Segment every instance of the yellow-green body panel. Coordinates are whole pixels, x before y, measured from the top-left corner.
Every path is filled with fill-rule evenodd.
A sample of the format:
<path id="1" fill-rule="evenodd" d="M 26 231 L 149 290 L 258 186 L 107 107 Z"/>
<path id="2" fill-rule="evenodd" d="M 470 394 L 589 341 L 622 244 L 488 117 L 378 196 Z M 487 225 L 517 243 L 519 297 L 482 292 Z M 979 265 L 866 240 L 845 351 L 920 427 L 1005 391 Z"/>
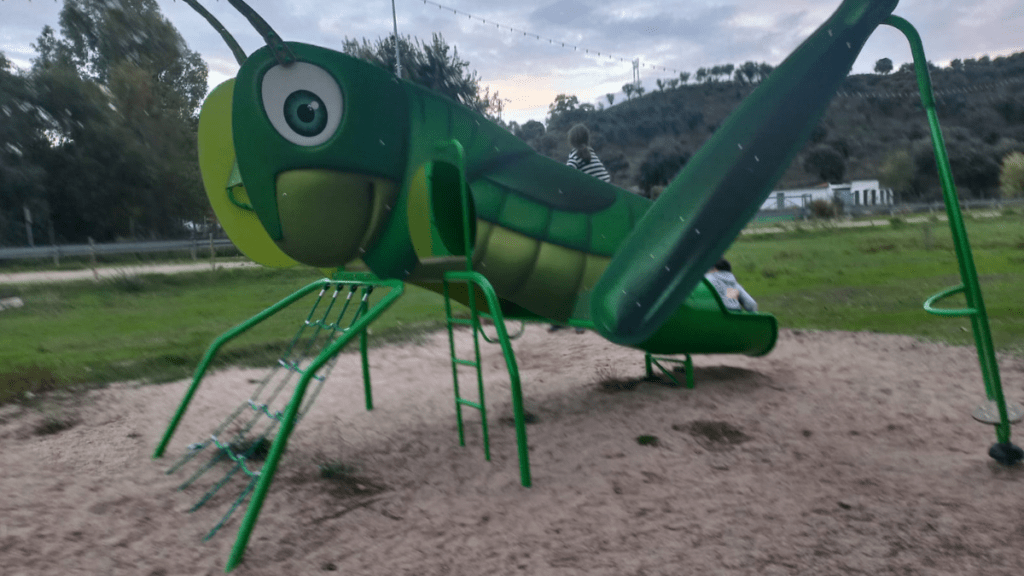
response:
<path id="1" fill-rule="evenodd" d="M 220 224 L 238 249 L 247 257 L 260 264 L 271 267 L 289 267 L 298 264 L 295 260 L 286 255 L 271 239 L 254 211 L 242 207 L 232 202 L 228 194 L 227 186 L 235 163 L 235 149 L 232 136 L 231 117 L 232 96 L 235 82 L 233 78 L 217 86 L 207 97 L 201 110 L 198 129 L 198 146 L 200 167 L 205 190 Z M 244 186 L 236 186 L 233 191 L 237 203 L 248 204 L 249 198 Z"/>

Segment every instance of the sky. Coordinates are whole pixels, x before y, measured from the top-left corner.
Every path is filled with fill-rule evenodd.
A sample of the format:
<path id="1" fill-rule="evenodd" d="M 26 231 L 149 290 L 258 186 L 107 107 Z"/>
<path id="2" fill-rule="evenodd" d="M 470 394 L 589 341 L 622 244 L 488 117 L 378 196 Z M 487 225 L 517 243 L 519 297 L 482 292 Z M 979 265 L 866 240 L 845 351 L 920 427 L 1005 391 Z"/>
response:
<path id="1" fill-rule="evenodd" d="M 615 103 L 623 101 L 622 86 L 633 79 L 633 59 L 639 59 L 641 80 L 648 91 L 656 90 L 656 79 L 678 78 L 680 72 L 694 73 L 700 67 L 756 61 L 776 65 L 839 7 L 840 0 L 619 0 L 615 3 L 574 0 L 393 0 L 399 33 L 429 41 L 433 33 L 440 33 L 490 90 L 506 101 L 502 119 L 522 124 L 531 119 L 543 122 L 549 106 L 559 94 L 576 95 L 581 103 L 608 104 L 606 94 L 616 94 Z M 1024 0 L 902 0 L 894 13 L 909 20 L 921 34 L 927 59 L 943 65 L 954 59 L 1005 55 L 1024 51 Z M 392 0 L 249 0 L 249 4 L 285 39 L 339 49 L 346 38 L 375 40 L 393 34 Z M 19 67 L 28 68 L 35 55 L 32 45 L 45 24 L 59 30 L 58 16 L 64 0 L 0 0 L 0 50 Z M 238 65 L 219 35 L 182 0 L 157 0 L 163 13 L 179 30 L 189 47 L 203 56 L 210 69 L 210 88 L 235 75 Z M 853 68 L 853 73 L 871 73 L 877 60 L 890 57 L 896 68 L 912 59 L 905 39 L 893 27 L 881 26 L 869 40 Z M 228 29 L 248 54 L 263 45 L 262 39 L 226 0 L 200 0 Z"/>

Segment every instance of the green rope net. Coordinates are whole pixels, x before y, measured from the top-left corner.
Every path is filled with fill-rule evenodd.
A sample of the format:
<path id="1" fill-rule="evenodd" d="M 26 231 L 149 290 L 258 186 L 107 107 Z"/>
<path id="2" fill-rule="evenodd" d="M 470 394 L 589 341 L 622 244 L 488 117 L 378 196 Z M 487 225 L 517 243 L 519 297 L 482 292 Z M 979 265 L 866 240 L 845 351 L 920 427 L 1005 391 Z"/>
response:
<path id="1" fill-rule="evenodd" d="M 276 364 L 259 382 L 252 394 L 224 419 L 205 439 L 189 445 L 185 453 L 168 469 L 167 474 L 176 473 L 191 463 L 200 462 L 190 476 L 179 486 L 179 490 L 187 490 L 208 477 L 208 472 L 217 471 L 216 481 L 210 484 L 189 512 L 195 511 L 207 504 L 224 488 L 231 486 L 238 491 L 225 514 L 203 539 L 209 540 L 227 523 L 233 514 L 251 495 L 261 475 L 261 468 L 285 414 L 290 400 L 297 383 L 306 373 L 315 359 L 348 332 L 368 310 L 374 285 L 325 281 L 310 310 Z M 306 414 L 317 398 L 337 361 L 336 353 L 309 377 L 315 384 L 310 393 L 305 396 L 296 416 L 295 424 Z"/>

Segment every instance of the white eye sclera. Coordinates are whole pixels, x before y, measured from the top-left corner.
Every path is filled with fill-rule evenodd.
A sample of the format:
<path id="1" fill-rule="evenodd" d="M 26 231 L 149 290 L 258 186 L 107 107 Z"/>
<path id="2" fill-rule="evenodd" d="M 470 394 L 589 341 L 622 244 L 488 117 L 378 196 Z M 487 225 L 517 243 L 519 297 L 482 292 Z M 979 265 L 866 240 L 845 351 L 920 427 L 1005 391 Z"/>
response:
<path id="1" fill-rule="evenodd" d="M 322 144 L 331 138 L 339 126 L 343 111 L 342 93 L 336 80 L 323 68 L 304 62 L 296 62 L 289 65 L 277 65 L 268 70 L 263 78 L 261 86 L 263 105 L 268 118 L 279 134 L 290 142 L 302 146 L 314 146 Z"/>

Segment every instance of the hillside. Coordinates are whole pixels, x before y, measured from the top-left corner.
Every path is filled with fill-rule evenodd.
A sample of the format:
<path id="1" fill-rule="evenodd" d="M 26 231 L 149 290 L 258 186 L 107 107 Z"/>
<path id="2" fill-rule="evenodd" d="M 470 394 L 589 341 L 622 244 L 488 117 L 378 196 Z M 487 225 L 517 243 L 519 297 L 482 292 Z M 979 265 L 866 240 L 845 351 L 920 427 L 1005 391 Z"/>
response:
<path id="1" fill-rule="evenodd" d="M 830 106 L 807 146 L 798 154 L 776 188 L 782 189 L 855 179 L 879 179 L 896 190 L 903 201 L 930 200 L 940 196 L 927 120 L 918 94 L 915 73 L 906 65 L 891 74 L 850 75 Z M 592 144 L 620 186 L 646 189 L 666 183 L 756 85 L 747 82 L 710 80 L 699 84 L 685 84 L 653 91 L 604 109 L 571 105 L 550 116 L 547 126 L 535 121 L 511 129 L 541 153 L 563 162 L 569 151 L 565 133 L 575 122 L 584 122 L 592 131 Z M 964 197 L 984 198 L 998 195 L 999 162 L 1011 151 L 1024 151 L 1024 52 L 1005 57 L 956 60 L 947 67 L 932 67 L 931 74 L 939 116 L 959 190 Z"/>

